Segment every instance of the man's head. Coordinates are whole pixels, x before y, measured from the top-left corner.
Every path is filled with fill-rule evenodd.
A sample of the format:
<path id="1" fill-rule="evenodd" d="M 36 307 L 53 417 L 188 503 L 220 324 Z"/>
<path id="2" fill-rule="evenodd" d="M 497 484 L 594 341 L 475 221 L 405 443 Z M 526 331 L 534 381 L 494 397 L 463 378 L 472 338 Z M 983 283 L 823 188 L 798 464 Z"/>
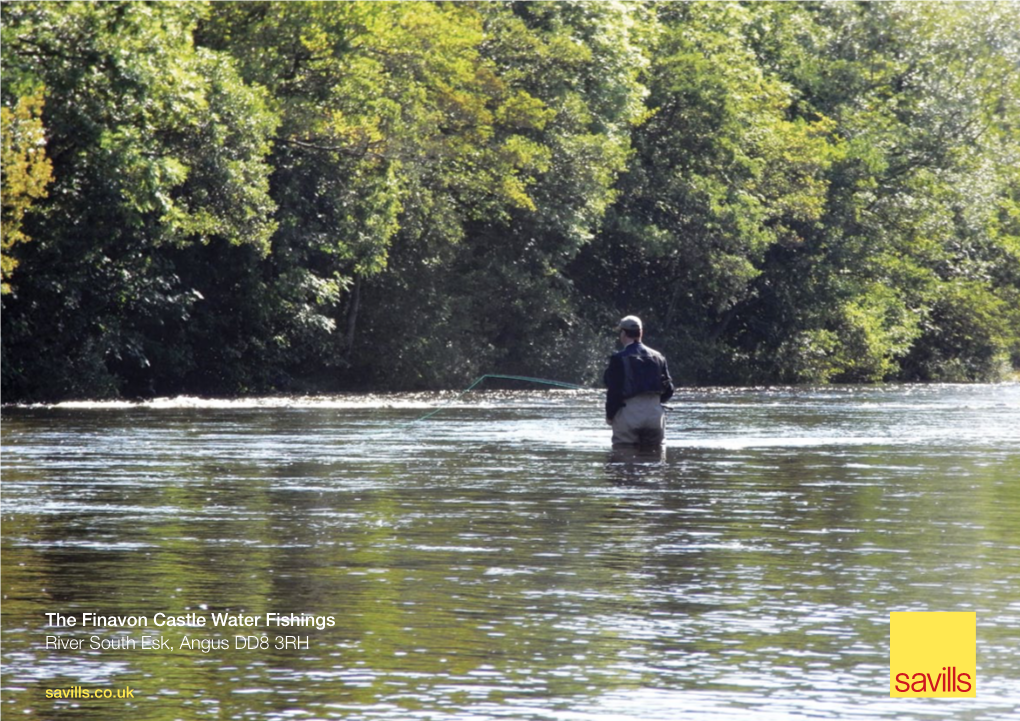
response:
<path id="1" fill-rule="evenodd" d="M 641 321 L 637 316 L 627 316 L 620 320 L 617 326 L 617 331 L 623 336 L 623 340 L 625 344 L 635 340 L 641 340 L 643 330 Z"/>

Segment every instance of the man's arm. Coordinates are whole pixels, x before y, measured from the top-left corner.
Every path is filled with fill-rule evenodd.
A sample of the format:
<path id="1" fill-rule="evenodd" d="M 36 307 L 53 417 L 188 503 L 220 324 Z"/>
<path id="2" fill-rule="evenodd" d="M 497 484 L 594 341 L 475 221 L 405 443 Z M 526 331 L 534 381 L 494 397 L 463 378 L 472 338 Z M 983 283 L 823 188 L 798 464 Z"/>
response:
<path id="1" fill-rule="evenodd" d="M 662 362 L 662 373 L 661 377 L 662 385 L 662 392 L 660 396 L 660 402 L 663 403 L 667 402 L 674 395 L 674 388 L 670 374 L 668 370 L 668 363 L 663 355 Z"/>
<path id="2" fill-rule="evenodd" d="M 624 372 L 622 359 L 616 355 L 612 355 L 609 361 L 609 365 L 604 374 L 604 382 L 607 388 L 605 407 L 606 418 L 607 422 L 611 422 L 615 415 L 624 404 L 623 398 Z"/>

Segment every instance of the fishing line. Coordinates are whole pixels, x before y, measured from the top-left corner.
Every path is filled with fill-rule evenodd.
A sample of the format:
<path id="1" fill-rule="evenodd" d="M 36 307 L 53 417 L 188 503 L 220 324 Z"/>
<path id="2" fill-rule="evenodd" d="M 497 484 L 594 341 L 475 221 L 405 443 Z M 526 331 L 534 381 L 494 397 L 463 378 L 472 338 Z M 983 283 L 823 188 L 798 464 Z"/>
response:
<path id="1" fill-rule="evenodd" d="M 535 383 L 575 390 L 585 390 L 584 386 L 552 380 L 531 377 L 497 374 L 486 374 L 479 377 L 460 393 L 453 398 L 448 400 L 435 409 L 420 417 L 409 422 L 410 423 L 415 423 L 429 418 L 436 414 L 448 404 L 458 400 L 477 386 L 483 381 L 488 378 L 508 380 L 515 380 Z"/>

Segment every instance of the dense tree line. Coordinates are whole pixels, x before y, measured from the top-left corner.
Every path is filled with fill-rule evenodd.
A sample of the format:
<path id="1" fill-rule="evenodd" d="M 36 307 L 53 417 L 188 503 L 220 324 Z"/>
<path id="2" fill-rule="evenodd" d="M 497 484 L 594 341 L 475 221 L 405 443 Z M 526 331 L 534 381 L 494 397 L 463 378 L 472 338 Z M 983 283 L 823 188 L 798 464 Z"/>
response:
<path id="1" fill-rule="evenodd" d="M 682 383 L 848 382 L 997 380 L 1020 369 L 1020 8 L 1015 3 L 645 3 L 19 2 L 2 4 L 3 217 L 2 388 L 4 402 L 181 393 L 233 394 L 284 390 L 457 387 L 481 373 L 498 371 L 593 382 L 612 346 L 611 324 L 622 314 L 640 314 Z"/>

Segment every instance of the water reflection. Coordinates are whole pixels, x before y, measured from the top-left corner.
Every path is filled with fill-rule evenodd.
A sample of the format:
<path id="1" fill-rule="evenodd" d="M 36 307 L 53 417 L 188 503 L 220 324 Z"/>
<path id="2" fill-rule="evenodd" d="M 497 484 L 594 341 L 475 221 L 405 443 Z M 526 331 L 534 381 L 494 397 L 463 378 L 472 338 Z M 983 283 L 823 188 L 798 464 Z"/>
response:
<path id="1" fill-rule="evenodd" d="M 614 445 L 609 452 L 605 467 L 606 477 L 613 483 L 621 485 L 653 485 L 659 483 L 662 479 L 663 465 L 667 463 L 667 446 L 648 448 L 637 446 Z"/>
<path id="2" fill-rule="evenodd" d="M 755 718 L 1002 718 L 1017 706 L 1020 578 L 1020 394 L 1016 386 L 695 391 L 680 395 L 667 445 L 655 453 L 609 447 L 598 394 L 499 394 L 453 404 L 428 424 L 405 422 L 422 413 L 423 398 L 318 399 L 209 405 L 199 403 L 5 410 L 3 529 L 3 711 L 54 719 L 295 718 L 630 719 Z M 45 635 L 76 636 L 74 629 L 46 630 L 44 613 L 52 611 L 118 613 L 308 612 L 335 616 L 335 626 L 309 633 L 308 648 L 237 649 L 230 629 L 147 628 L 173 645 L 173 653 L 46 649 Z M 975 610 L 979 620 L 980 697 L 950 707 L 888 699 L 888 614 L 892 610 Z M 77 685 L 132 685 L 142 695 L 124 704 L 45 699 L 44 690 Z M 185 636 L 230 647 L 194 652 L 179 649 Z M 102 639 L 124 631 L 99 629 Z"/>

